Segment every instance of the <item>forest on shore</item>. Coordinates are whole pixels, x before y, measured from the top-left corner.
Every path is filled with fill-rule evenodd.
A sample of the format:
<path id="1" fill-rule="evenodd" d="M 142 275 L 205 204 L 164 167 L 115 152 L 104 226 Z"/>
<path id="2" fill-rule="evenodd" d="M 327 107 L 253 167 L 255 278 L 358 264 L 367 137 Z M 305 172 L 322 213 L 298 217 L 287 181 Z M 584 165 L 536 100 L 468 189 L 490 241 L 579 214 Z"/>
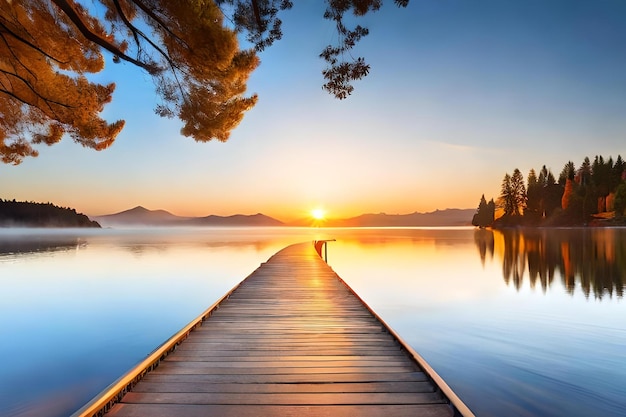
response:
<path id="1" fill-rule="evenodd" d="M 84 227 L 101 228 L 98 223 L 89 219 L 85 214 L 77 213 L 75 209 L 60 207 L 50 203 L 23 202 L 14 200 L 4 200 L 0 198 L 0 227 Z"/>
<path id="2" fill-rule="evenodd" d="M 472 221 L 473 226 L 495 228 L 521 226 L 595 226 L 626 225 L 624 214 L 626 207 L 626 165 L 619 154 L 615 162 L 610 156 L 607 160 L 602 156 L 595 156 L 593 162 L 586 156 L 578 168 L 571 160 L 565 164 L 557 179 L 544 164 L 538 175 L 534 169 L 529 170 L 526 182 L 520 170 L 516 168 L 511 175 L 506 173 L 502 181 L 501 192 L 497 199 L 487 202 L 483 193 Z"/>

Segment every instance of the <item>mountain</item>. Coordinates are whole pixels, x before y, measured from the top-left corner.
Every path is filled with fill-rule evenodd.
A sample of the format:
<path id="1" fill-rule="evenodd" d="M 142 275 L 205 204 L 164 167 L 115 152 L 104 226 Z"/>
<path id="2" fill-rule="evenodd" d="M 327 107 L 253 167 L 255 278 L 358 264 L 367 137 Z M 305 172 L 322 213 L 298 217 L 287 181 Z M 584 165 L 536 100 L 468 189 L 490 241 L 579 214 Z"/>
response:
<path id="1" fill-rule="evenodd" d="M 391 215 L 383 213 L 377 214 L 366 214 L 348 219 L 340 220 L 341 226 L 348 227 L 372 227 L 376 226 L 381 227 L 426 227 L 449 226 L 470 226 L 472 218 L 476 211 L 475 209 L 446 209 L 425 213 L 421 213 L 415 212 L 410 214 L 396 215 Z"/>
<path id="2" fill-rule="evenodd" d="M 319 225 L 326 227 L 436 227 L 449 226 L 470 226 L 472 218 L 476 211 L 475 209 L 445 209 L 426 213 L 396 214 L 388 214 L 384 213 L 374 214 L 367 214 L 345 219 L 328 219 Z M 289 224 L 293 226 L 311 226 L 311 220 L 302 220 Z"/>
<path id="3" fill-rule="evenodd" d="M 153 226 L 177 226 L 190 227 L 199 226 L 222 227 L 256 226 L 260 227 L 291 226 L 312 226 L 312 219 L 304 219 L 286 224 L 278 220 L 260 213 L 252 215 L 241 215 L 223 216 L 211 215 L 203 217 L 181 217 L 164 210 L 150 210 L 140 206 L 132 209 L 109 215 L 93 217 L 104 227 Z M 355 217 L 344 219 L 328 219 L 316 225 L 327 227 L 426 227 L 449 226 L 469 226 L 476 209 L 446 209 L 425 213 L 397 214 L 365 214 Z"/>
<path id="4" fill-rule="evenodd" d="M 212 215 L 204 217 L 192 218 L 184 222 L 185 225 L 198 226 L 284 226 L 284 223 L 280 221 L 260 213 L 253 215 L 244 215 L 220 216 Z"/>
<path id="5" fill-rule="evenodd" d="M 179 225 L 184 221 L 190 218 L 177 216 L 165 210 L 150 210 L 138 205 L 137 207 L 114 214 L 98 216 L 93 217 L 104 227 L 129 226 L 166 226 Z"/>
<path id="6" fill-rule="evenodd" d="M 284 224 L 277 220 L 259 213 L 254 215 L 242 215 L 224 216 L 211 215 L 204 217 L 185 217 L 177 216 L 165 210 L 150 210 L 139 206 L 132 209 L 113 214 L 93 217 L 104 227 L 145 226 L 220 226 L 224 227 L 231 226 L 281 226 Z"/>

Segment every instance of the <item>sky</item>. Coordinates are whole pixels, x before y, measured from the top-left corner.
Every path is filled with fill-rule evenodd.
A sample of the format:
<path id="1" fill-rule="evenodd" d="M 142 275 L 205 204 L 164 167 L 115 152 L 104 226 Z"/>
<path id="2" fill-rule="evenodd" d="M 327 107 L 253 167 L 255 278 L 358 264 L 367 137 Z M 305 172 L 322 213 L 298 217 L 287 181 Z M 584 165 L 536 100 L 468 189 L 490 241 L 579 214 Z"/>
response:
<path id="1" fill-rule="evenodd" d="M 626 155 L 626 0 L 411 0 L 407 9 L 399 9 L 388 0 L 380 11 L 358 20 L 371 31 L 357 47 L 354 56 L 364 56 L 371 66 L 370 75 L 355 84 L 355 91 L 347 100 L 339 101 L 322 90 L 324 62 L 317 55 L 337 36 L 333 24 L 323 19 L 323 2 L 300 1 L 282 15 L 284 38 L 260 54 L 261 64 L 248 81 L 248 92 L 259 94 L 259 101 L 232 133 L 229 142 L 197 143 L 179 133 L 182 124 L 176 119 L 161 119 L 152 112 L 157 101 L 150 78 L 128 63 L 114 64 L 108 54 L 106 69 L 92 80 L 117 83 L 116 93 L 102 115 L 108 120 L 126 119 L 126 126 L 111 148 L 99 152 L 81 147 L 67 138 L 52 147 L 39 146 L 40 155 L 15 166 L 0 164 L 0 198 L 54 203 L 93 216 L 119 212 L 140 205 L 150 209 L 163 209 L 182 216 L 253 214 L 260 212 L 286 222 L 308 216 L 313 208 L 323 208 L 329 217 L 350 217 L 365 213 L 403 214 L 449 208 L 475 208 L 481 196 L 497 199 L 503 176 L 518 167 L 525 176 L 532 167 L 537 171 L 545 164 L 557 177 L 567 160 L 579 167 L 584 157 Z"/>

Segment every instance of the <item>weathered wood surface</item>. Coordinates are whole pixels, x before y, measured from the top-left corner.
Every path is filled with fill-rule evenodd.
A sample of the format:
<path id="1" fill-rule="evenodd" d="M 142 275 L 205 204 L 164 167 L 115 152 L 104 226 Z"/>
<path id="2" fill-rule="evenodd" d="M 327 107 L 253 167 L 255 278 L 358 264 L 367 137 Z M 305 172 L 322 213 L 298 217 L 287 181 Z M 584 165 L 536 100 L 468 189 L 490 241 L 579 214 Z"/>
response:
<path id="1" fill-rule="evenodd" d="M 434 416 L 452 416 L 453 411 L 448 402 L 431 380 L 386 328 L 339 279 L 317 254 L 310 243 L 290 246 L 279 252 L 247 278 L 226 301 L 171 354 L 149 373 L 109 411 L 108 416 L 122 417 L 247 416 Z"/>

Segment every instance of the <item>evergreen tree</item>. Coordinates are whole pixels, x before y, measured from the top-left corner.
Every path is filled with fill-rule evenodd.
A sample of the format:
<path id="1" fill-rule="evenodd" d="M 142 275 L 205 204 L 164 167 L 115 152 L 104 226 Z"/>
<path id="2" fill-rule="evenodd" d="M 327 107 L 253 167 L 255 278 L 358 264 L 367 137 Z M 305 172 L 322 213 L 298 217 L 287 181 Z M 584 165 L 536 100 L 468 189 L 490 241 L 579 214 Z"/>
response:
<path id="1" fill-rule="evenodd" d="M 527 207 L 524 215 L 536 220 L 541 217 L 542 193 L 543 189 L 543 185 L 540 184 L 535 172 L 533 168 L 529 172 L 527 180 Z"/>
<path id="2" fill-rule="evenodd" d="M 501 205 L 504 211 L 504 215 L 512 215 L 515 210 L 515 195 L 511 183 L 511 177 L 507 172 L 503 178 L 500 197 Z"/>
<path id="3" fill-rule="evenodd" d="M 495 204 L 493 203 L 493 199 L 488 203 L 487 203 L 483 193 L 481 197 L 477 211 L 473 217 L 472 221 L 472 225 L 482 228 L 486 227 L 491 226 L 494 220 L 495 210 Z"/>
<path id="4" fill-rule="evenodd" d="M 24 227 L 101 227 L 98 223 L 91 220 L 83 214 L 77 213 L 75 209 L 59 207 L 49 203 L 19 202 L 14 199 L 12 201 L 6 200 L 0 200 L 0 227 L 14 227 L 12 226 Z"/>
<path id="5" fill-rule="evenodd" d="M 473 217 L 472 221 L 472 225 L 480 227 L 482 227 L 482 221 L 481 217 L 484 213 L 486 209 L 487 205 L 487 203 L 483 194 L 481 197 L 477 210 Z"/>
<path id="6" fill-rule="evenodd" d="M 584 221 L 592 214 L 597 212 L 597 200 L 593 182 L 592 179 L 592 166 L 589 158 L 585 157 L 577 173 L 576 179 L 579 186 L 577 189 L 577 196 L 581 199 L 582 203 L 580 207 L 577 205 L 573 207 L 570 205 L 570 210 L 575 209 L 581 211 L 577 214 L 582 221 Z M 570 203 L 572 199 L 570 196 Z"/>
<path id="7" fill-rule="evenodd" d="M 548 170 L 546 166 L 547 165 L 543 165 L 541 170 L 540 171 L 539 175 L 538 180 L 539 185 L 543 186 L 547 186 Z"/>
<path id="8" fill-rule="evenodd" d="M 591 179 L 591 164 L 589 158 L 585 157 L 583 162 L 578 170 L 579 184 L 583 187 L 590 185 Z"/>
<path id="9" fill-rule="evenodd" d="M 489 221 L 491 225 L 495 219 L 495 215 L 496 205 L 493 199 L 493 197 L 487 204 L 487 213 L 486 217 Z"/>
<path id="10" fill-rule="evenodd" d="M 626 169 L 626 165 L 619 154 L 616 160 L 612 167 L 611 172 L 611 190 L 614 192 L 623 179 L 624 170 Z"/>
<path id="11" fill-rule="evenodd" d="M 520 170 L 516 168 L 514 171 L 510 181 L 513 197 L 513 215 L 521 216 L 526 207 L 527 198 L 525 185 L 523 176 Z"/>
<path id="12" fill-rule="evenodd" d="M 559 181 L 557 182 L 561 185 L 565 186 L 567 179 L 569 179 L 573 180 L 575 176 L 576 171 L 574 163 L 572 161 L 568 161 L 565 165 L 559 176 Z"/>
<path id="13" fill-rule="evenodd" d="M 561 203 L 564 187 L 556 182 L 554 176 L 550 170 L 548 169 L 545 183 L 543 195 L 543 211 L 545 217 L 549 217 L 553 215 L 555 211 L 561 208 Z"/>
<path id="14" fill-rule="evenodd" d="M 542 218 L 548 220 L 546 224 L 558 225 L 579 224 L 586 223 L 594 213 L 616 210 L 616 217 L 622 217 L 626 208 L 626 164 L 619 154 L 614 163 L 611 156 L 607 160 L 601 155 L 596 155 L 592 163 L 587 156 L 577 170 L 572 161 L 567 161 L 560 174 L 558 183 L 550 170 L 544 164 L 538 176 L 534 169 L 529 170 L 526 188 L 524 184 L 523 177 L 519 169 L 515 169 L 512 175 L 506 174 L 503 180 L 498 205 L 504 210 L 504 216 L 495 221 L 496 226 L 505 226 L 523 224 L 539 224 Z M 476 222 L 480 220 L 480 214 L 490 205 L 485 202 L 483 194 L 477 213 Z M 525 220 L 514 219 L 519 216 Z"/>
<path id="15" fill-rule="evenodd" d="M 592 177 L 593 191 L 597 201 L 597 212 L 606 212 L 606 199 L 611 191 L 611 180 L 612 162 L 606 163 L 602 155 L 596 155 L 592 167 Z"/>

